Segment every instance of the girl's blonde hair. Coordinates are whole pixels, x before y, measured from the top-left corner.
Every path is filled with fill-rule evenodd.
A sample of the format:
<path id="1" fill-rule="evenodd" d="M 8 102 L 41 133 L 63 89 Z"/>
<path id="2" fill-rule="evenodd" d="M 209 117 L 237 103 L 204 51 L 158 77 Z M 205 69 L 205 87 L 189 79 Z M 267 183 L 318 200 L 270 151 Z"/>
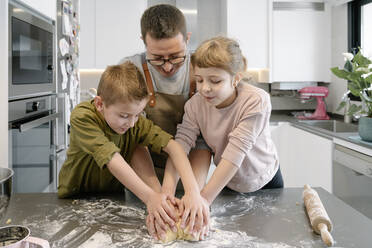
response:
<path id="1" fill-rule="evenodd" d="M 228 72 L 233 76 L 237 73 L 242 73 L 243 79 L 247 79 L 250 77 L 247 73 L 247 63 L 246 59 L 242 54 L 239 44 L 235 40 L 222 36 L 218 36 L 205 41 L 199 46 L 195 52 L 191 57 L 191 63 L 194 68 L 196 66 L 201 68 L 214 67 L 222 69 Z"/>

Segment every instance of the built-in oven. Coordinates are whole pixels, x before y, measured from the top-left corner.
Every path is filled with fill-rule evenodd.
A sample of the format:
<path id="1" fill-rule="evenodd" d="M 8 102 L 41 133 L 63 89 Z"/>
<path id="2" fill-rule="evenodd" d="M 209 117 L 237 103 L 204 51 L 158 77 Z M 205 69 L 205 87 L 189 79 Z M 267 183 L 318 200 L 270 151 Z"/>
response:
<path id="1" fill-rule="evenodd" d="M 12 168 L 14 172 L 13 181 L 13 192 L 19 193 L 42 192 L 55 192 L 57 189 L 57 174 L 56 141 L 56 125 L 59 115 L 56 111 L 56 94 L 39 97 L 22 99 L 22 100 L 9 101 L 9 126 L 8 131 L 9 168 Z"/>
<path id="2" fill-rule="evenodd" d="M 8 51 L 9 57 L 9 98 L 10 100 L 28 97 L 48 94 L 56 92 L 55 75 L 54 69 L 55 67 L 55 26 L 53 21 L 17 2 L 9 1 L 9 47 Z"/>
<path id="3" fill-rule="evenodd" d="M 372 220 L 372 157 L 367 154 L 336 144 L 334 149 L 333 160 L 333 193 L 339 198 Z"/>

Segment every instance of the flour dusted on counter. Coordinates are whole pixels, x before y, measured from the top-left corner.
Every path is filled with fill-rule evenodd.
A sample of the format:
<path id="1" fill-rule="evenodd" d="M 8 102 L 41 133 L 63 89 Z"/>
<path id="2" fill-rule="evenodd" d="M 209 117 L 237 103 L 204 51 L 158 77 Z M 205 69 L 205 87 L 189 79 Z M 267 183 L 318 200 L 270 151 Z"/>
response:
<path id="1" fill-rule="evenodd" d="M 24 220 L 23 225 L 28 226 L 31 230 L 33 236 L 41 237 L 48 240 L 52 248 L 73 248 L 77 247 L 81 248 L 111 247 L 115 248 L 124 247 L 166 247 L 170 248 L 185 247 L 190 247 L 194 248 L 203 247 L 243 247 L 266 248 L 289 248 L 294 247 L 283 243 L 271 243 L 256 237 L 249 236 L 246 232 L 239 231 L 239 227 L 234 226 L 234 220 L 244 215 L 254 214 L 253 210 L 260 207 L 262 211 L 273 214 L 279 211 L 286 211 L 263 204 L 262 198 L 259 199 L 253 196 L 246 196 L 242 194 L 217 208 L 212 207 L 211 218 L 211 230 L 209 235 L 206 240 L 197 242 L 176 241 L 165 246 L 152 239 L 147 230 L 145 223 L 145 219 L 146 215 L 144 207 L 128 206 L 123 206 L 118 202 L 107 199 L 79 200 L 73 201 L 71 205 L 63 207 L 53 206 L 54 212 L 45 216 L 30 216 Z M 295 247 L 313 247 L 306 242 Z M 275 199 L 265 198 L 265 202 L 275 201 Z M 229 231 L 237 229 L 237 231 Z"/>
<path id="2" fill-rule="evenodd" d="M 286 211 L 286 209 L 281 209 L 271 206 L 266 203 L 271 203 L 277 200 L 270 196 L 266 196 L 258 198 L 255 196 L 247 196 L 242 194 L 237 196 L 234 200 L 224 204 L 217 208 L 212 208 L 211 215 L 225 216 L 229 216 L 233 219 L 246 214 L 254 214 L 254 209 L 260 208 L 263 212 L 267 213 L 271 213 L 273 214 Z"/>
<path id="3" fill-rule="evenodd" d="M 56 206 L 53 214 L 48 215 L 42 218 L 39 216 L 31 216 L 22 223 L 31 228 L 33 235 L 39 233 L 48 240 L 52 247 L 121 247 L 126 246 L 141 247 L 141 243 L 152 244 L 152 239 L 148 234 L 145 224 L 145 210 L 137 207 L 125 206 L 121 205 L 117 202 L 105 199 L 99 200 L 74 200 L 71 206 L 61 207 Z M 90 246 L 93 242 L 97 246 Z"/>

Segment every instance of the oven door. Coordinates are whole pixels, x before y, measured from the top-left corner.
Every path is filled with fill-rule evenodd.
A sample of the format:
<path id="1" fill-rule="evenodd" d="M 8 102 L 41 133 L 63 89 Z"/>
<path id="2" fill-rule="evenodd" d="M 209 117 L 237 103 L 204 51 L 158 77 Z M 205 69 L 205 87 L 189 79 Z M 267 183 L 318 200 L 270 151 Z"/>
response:
<path id="1" fill-rule="evenodd" d="M 18 193 L 43 192 L 56 192 L 57 188 L 56 174 L 55 145 L 54 146 L 56 120 L 60 114 L 48 111 L 41 114 L 17 121 L 9 122 L 9 150 L 11 153 L 9 158 L 10 166 L 14 171 L 13 184 L 13 192 Z"/>
<path id="2" fill-rule="evenodd" d="M 336 144 L 334 149 L 333 160 L 333 193 L 339 198 L 372 220 L 372 157 L 348 148 Z"/>
<path id="3" fill-rule="evenodd" d="M 55 66 L 54 57 L 54 26 L 53 21 L 43 19 L 36 14 L 31 12 L 26 9 L 22 9 L 22 6 L 14 6 L 10 3 L 9 8 L 9 96 L 9 100 L 32 96 L 49 94 L 56 91 L 54 71 Z"/>

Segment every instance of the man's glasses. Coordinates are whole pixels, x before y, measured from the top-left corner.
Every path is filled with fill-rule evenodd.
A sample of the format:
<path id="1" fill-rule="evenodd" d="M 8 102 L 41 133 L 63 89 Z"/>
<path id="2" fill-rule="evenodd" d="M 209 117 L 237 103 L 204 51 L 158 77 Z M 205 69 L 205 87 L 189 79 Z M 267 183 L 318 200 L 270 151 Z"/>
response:
<path id="1" fill-rule="evenodd" d="M 176 65 L 184 62 L 186 58 L 186 55 L 181 57 L 177 57 L 166 59 L 146 59 L 146 61 L 152 65 L 157 66 L 161 66 L 165 64 L 167 62 L 171 63 L 172 65 Z"/>

